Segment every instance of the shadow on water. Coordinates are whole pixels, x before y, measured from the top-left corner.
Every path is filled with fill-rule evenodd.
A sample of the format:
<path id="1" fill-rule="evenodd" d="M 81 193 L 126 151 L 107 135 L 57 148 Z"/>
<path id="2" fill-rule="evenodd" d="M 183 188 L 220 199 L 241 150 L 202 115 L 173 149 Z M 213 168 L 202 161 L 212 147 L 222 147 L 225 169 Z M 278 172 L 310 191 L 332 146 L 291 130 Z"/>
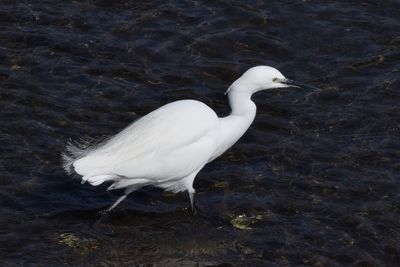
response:
<path id="1" fill-rule="evenodd" d="M 400 44 L 398 11 L 400 7 L 398 1 L 267 1 L 175 1 L 44 1 L 1 1 L 0 6 L 0 204 L 0 258 L 3 265 L 81 266 L 183 265 L 216 266 L 396 266 L 400 260 L 400 185 L 399 52 Z M 70 138 L 111 136 L 141 116 L 170 101 L 191 98 L 205 102 L 222 116 L 229 113 L 224 91 L 246 68 L 261 64 L 272 65 L 293 80 L 306 81 L 323 89 L 320 93 L 309 93 L 302 90 L 273 90 L 253 96 L 259 109 L 254 124 L 236 146 L 200 172 L 195 182 L 196 200 L 201 212 L 200 216 L 191 216 L 187 194 L 171 194 L 149 188 L 136 192 L 105 217 L 99 217 L 99 212 L 113 203 L 118 193 L 105 192 L 106 186 L 92 187 L 66 175 L 60 165 L 60 154 Z"/>

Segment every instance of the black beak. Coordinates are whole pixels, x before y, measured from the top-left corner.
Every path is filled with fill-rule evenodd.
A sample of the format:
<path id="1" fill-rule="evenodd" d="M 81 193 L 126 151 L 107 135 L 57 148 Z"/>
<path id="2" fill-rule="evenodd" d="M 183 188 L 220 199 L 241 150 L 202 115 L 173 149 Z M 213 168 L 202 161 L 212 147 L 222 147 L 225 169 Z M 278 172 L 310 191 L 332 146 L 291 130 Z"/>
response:
<path id="1" fill-rule="evenodd" d="M 312 90 L 317 91 L 321 91 L 321 89 L 304 83 L 298 82 L 288 79 L 284 79 L 281 83 L 289 85 L 294 87 L 298 87 Z"/>

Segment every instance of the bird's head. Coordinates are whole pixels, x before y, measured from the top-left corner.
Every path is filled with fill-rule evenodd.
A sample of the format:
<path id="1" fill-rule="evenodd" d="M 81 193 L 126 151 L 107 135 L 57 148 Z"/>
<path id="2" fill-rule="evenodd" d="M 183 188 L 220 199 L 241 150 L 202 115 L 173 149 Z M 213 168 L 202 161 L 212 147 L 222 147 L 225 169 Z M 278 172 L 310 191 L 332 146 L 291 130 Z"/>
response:
<path id="1" fill-rule="evenodd" d="M 254 93 L 259 91 L 278 88 L 291 87 L 302 87 L 316 90 L 315 89 L 319 90 L 318 88 L 288 79 L 283 76 L 281 72 L 274 68 L 269 66 L 257 66 L 249 69 L 238 79 L 229 87 L 226 93 L 232 90 L 239 92 L 245 92 Z"/>

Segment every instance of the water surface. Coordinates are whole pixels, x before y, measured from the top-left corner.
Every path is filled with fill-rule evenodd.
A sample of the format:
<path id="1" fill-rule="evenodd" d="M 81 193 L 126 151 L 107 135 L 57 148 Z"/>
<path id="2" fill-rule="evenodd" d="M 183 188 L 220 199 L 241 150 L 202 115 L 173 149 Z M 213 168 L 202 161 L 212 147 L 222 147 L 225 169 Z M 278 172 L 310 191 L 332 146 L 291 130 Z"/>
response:
<path id="1" fill-rule="evenodd" d="M 400 36 L 399 1 L 181 1 L 0 1 L 0 204 L 0 258 L 3 265 L 20 266 L 38 265 L 43 266 L 77 265 L 86 266 L 131 266 L 135 264 L 153 264 L 161 266 L 191 265 L 304 266 L 395 266 L 400 260 L 400 160 L 400 81 Z M 318 95 L 295 89 L 275 90 L 257 94 L 254 99 L 258 106 L 258 115 L 250 130 L 232 149 L 200 172 L 195 182 L 197 203 L 203 215 L 195 217 L 189 215 L 187 194 L 174 195 L 150 188 L 134 193 L 108 216 L 100 219 L 97 213 L 114 202 L 119 193 L 105 192 L 106 186 L 92 187 L 66 175 L 60 166 L 60 155 L 68 140 L 84 136 L 99 137 L 115 134 L 135 119 L 170 101 L 187 98 L 203 101 L 223 116 L 230 113 L 224 91 L 247 68 L 261 64 L 275 66 L 291 79 L 308 82 L 323 89 Z"/>

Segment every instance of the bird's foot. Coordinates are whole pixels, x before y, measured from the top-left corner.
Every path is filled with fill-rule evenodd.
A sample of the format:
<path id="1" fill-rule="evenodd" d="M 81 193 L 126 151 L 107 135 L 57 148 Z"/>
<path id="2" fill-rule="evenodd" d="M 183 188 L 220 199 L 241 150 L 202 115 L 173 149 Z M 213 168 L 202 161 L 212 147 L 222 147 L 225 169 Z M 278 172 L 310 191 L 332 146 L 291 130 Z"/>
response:
<path id="1" fill-rule="evenodd" d="M 196 216 L 200 214 L 199 210 L 195 204 L 191 206 L 191 212 L 193 216 Z"/>
<path id="2" fill-rule="evenodd" d="M 102 217 L 103 216 L 107 215 L 109 212 L 109 210 L 108 209 L 104 209 L 98 212 L 98 216 Z"/>
<path id="3" fill-rule="evenodd" d="M 197 216 L 201 214 L 201 211 L 196 207 L 198 206 L 194 205 L 193 206 L 190 204 L 186 206 L 182 209 L 182 210 L 188 213 L 193 216 Z"/>

